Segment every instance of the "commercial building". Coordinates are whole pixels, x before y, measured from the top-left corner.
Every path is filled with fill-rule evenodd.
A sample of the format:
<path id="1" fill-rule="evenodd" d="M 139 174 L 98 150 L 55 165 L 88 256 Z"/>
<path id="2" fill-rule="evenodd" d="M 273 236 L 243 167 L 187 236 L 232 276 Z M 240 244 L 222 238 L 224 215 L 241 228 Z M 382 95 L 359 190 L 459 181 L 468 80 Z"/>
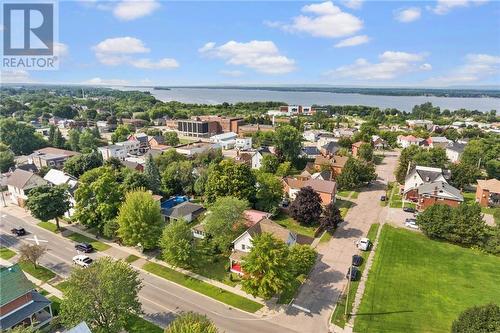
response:
<path id="1" fill-rule="evenodd" d="M 202 120 L 198 118 L 196 119 L 177 120 L 178 131 L 180 135 L 189 136 L 207 138 L 215 135 L 221 132 L 219 129 L 219 125 L 217 122 L 213 121 Z"/>

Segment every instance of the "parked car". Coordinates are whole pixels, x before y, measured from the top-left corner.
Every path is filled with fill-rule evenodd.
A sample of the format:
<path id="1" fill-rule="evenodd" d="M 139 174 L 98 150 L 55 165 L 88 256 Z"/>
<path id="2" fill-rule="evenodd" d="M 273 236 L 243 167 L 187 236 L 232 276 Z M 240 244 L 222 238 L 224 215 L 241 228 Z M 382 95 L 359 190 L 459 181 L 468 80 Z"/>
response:
<path id="1" fill-rule="evenodd" d="M 346 273 L 346 278 L 349 279 L 349 277 L 351 281 L 353 281 L 357 280 L 358 274 L 359 271 L 357 267 L 351 266 L 348 270 L 347 275 Z"/>
<path id="2" fill-rule="evenodd" d="M 407 218 L 405 221 L 405 226 L 409 228 L 415 229 L 419 229 L 419 227 L 416 223 L 416 219 L 411 218 Z"/>
<path id="3" fill-rule="evenodd" d="M 384 195 L 383 194 L 380 198 L 380 201 L 386 201 L 387 199 L 388 198 Z"/>
<path id="4" fill-rule="evenodd" d="M 403 211 L 411 213 L 415 213 L 416 211 L 416 209 L 411 207 L 403 207 Z"/>
<path id="5" fill-rule="evenodd" d="M 362 257 L 358 255 L 353 255 L 352 258 L 352 265 L 355 266 L 359 266 L 361 265 L 363 261 L 363 257 Z"/>
<path id="6" fill-rule="evenodd" d="M 75 245 L 75 249 L 78 251 L 86 253 L 90 253 L 93 252 L 94 249 L 92 245 L 87 243 L 80 243 Z"/>
<path id="7" fill-rule="evenodd" d="M 356 243 L 357 248 L 360 250 L 365 251 L 369 250 L 371 243 L 369 239 L 367 238 L 360 238 Z"/>
<path id="8" fill-rule="evenodd" d="M 18 227 L 20 228 L 15 228 L 11 229 L 11 233 L 17 236 L 22 236 L 26 235 L 26 230 L 24 228 Z"/>
<path id="9" fill-rule="evenodd" d="M 89 267 L 90 265 L 93 261 L 91 258 L 85 255 L 78 255 L 74 257 L 72 259 L 75 264 L 82 267 Z"/>

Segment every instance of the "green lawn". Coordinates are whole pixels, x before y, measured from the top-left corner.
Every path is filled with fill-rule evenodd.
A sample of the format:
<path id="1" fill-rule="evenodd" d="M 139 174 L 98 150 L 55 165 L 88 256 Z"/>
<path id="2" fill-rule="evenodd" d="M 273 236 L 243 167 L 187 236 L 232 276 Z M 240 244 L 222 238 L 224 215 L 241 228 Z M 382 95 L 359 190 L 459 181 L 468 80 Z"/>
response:
<path id="1" fill-rule="evenodd" d="M 100 251 L 104 251 L 110 248 L 110 246 L 106 244 L 88 237 L 84 235 L 74 232 L 73 233 L 67 236 L 66 237 L 78 243 L 88 243 L 92 245 L 95 250 Z"/>
<path id="2" fill-rule="evenodd" d="M 216 260 L 212 262 L 201 259 L 197 261 L 197 266 L 195 267 L 188 268 L 188 270 L 211 279 L 219 281 L 226 284 L 230 286 L 235 286 L 237 283 L 231 279 L 231 275 L 232 276 L 228 270 L 229 261 L 228 257 L 221 256 L 217 256 Z"/>
<path id="3" fill-rule="evenodd" d="M 28 274 L 44 282 L 45 282 L 55 277 L 56 275 L 54 272 L 42 266 L 38 265 L 36 269 L 34 267 L 32 263 L 31 263 L 20 261 L 19 264 L 22 270 Z"/>
<path id="4" fill-rule="evenodd" d="M 43 228 L 47 230 L 52 232 L 57 233 L 61 231 L 64 231 L 64 228 L 61 228 L 58 232 L 56 224 L 51 222 L 46 221 L 42 221 L 42 222 L 37 223 L 38 226 Z"/>
<path id="5" fill-rule="evenodd" d="M 329 242 L 332 237 L 332 234 L 328 232 L 324 232 L 320 239 L 320 242 L 323 243 Z"/>
<path id="6" fill-rule="evenodd" d="M 62 300 L 55 296 L 50 296 L 48 299 L 52 301 L 51 308 L 52 306 L 53 315 L 56 316 L 58 315 L 60 311 L 61 301 Z"/>
<path id="7" fill-rule="evenodd" d="M 464 310 L 470 306 L 496 302 L 500 299 L 500 289 L 497 284 L 500 273 L 500 258 L 450 244 L 431 240 L 423 235 L 407 230 L 394 228 L 388 225 L 384 225 L 379 242 L 374 262 L 370 272 L 360 309 L 356 317 L 354 331 L 361 333 L 392 332 L 449 332 L 452 321 Z"/>
<path id="8" fill-rule="evenodd" d="M 338 207 L 341 212 L 342 219 L 343 218 L 345 218 L 349 209 L 353 204 L 354 203 L 350 201 L 337 198 L 336 201 L 335 205 Z"/>
<path id="9" fill-rule="evenodd" d="M 349 288 L 349 298 L 347 299 L 345 294 L 341 296 L 338 302 L 331 319 L 331 322 L 340 327 L 344 327 L 346 322 L 345 311 L 346 304 L 348 308 L 347 312 L 348 316 L 352 310 L 354 300 L 360 281 L 359 277 L 357 281 L 352 281 Z M 379 226 L 379 224 L 373 224 L 370 228 L 367 237 L 373 242 L 375 239 Z M 363 264 L 359 267 L 361 273 L 363 275 L 365 267 L 370 251 L 365 251 L 360 254 L 363 258 Z"/>
<path id="10" fill-rule="evenodd" d="M 0 247 L 0 258 L 5 259 L 3 260 L 8 260 L 15 256 L 16 254 L 17 253 L 8 248 L 4 247 Z"/>
<path id="11" fill-rule="evenodd" d="M 314 237 L 315 231 L 317 227 L 318 226 L 304 226 L 300 224 L 290 216 L 284 214 L 280 214 L 274 221 L 280 225 L 296 233 L 315 238 Z"/>
<path id="12" fill-rule="evenodd" d="M 160 327 L 136 315 L 131 315 L 127 321 L 124 330 L 129 333 L 162 333 L 163 329 Z"/>
<path id="13" fill-rule="evenodd" d="M 351 191 L 346 190 L 344 191 L 340 191 L 336 193 L 337 196 L 344 197 L 348 198 L 350 196 L 351 192 Z"/>
<path id="14" fill-rule="evenodd" d="M 204 282 L 190 277 L 164 266 L 151 262 L 147 262 L 142 268 L 147 271 L 161 277 L 176 283 L 222 302 L 245 311 L 253 313 L 263 307 L 263 305 L 241 296 L 237 295 Z"/>
<path id="15" fill-rule="evenodd" d="M 126 263 L 131 263 L 139 259 L 139 257 L 135 255 L 131 254 L 129 255 L 124 259 Z"/>
<path id="16" fill-rule="evenodd" d="M 357 199 L 359 195 L 359 191 L 352 191 L 351 198 L 353 199 Z"/>
<path id="17" fill-rule="evenodd" d="M 52 286 L 64 293 L 66 292 L 67 288 L 67 287 L 69 283 L 67 280 L 63 281 L 55 285 Z"/>
<path id="18" fill-rule="evenodd" d="M 284 291 L 279 297 L 277 301 L 278 304 L 286 304 L 290 303 L 297 293 L 298 290 L 307 277 L 303 275 L 301 275 L 292 281 L 291 287 L 287 290 Z"/>

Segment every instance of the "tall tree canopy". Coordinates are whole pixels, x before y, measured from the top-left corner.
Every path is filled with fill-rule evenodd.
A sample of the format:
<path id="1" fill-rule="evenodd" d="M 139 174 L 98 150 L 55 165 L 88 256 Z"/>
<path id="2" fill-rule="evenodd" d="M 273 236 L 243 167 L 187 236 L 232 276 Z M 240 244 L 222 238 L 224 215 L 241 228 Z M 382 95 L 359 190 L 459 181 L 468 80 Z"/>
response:
<path id="1" fill-rule="evenodd" d="M 301 151 L 302 145 L 302 136 L 300 132 L 294 127 L 289 125 L 285 125 L 277 128 L 275 135 L 274 140 L 275 145 L 278 156 L 280 156 L 282 160 L 291 162 L 292 164 L 296 162 L 298 158 Z"/>
<path id="2" fill-rule="evenodd" d="M 84 174 L 85 172 L 103 165 L 103 161 L 102 156 L 98 151 L 93 151 L 93 152 L 71 157 L 64 163 L 63 170 L 67 173 L 77 178 Z"/>
<path id="3" fill-rule="evenodd" d="M 463 311 L 455 321 L 453 322 L 451 332 L 454 333 L 495 333 L 500 332 L 500 306 L 496 304 L 491 303 L 480 306 L 474 306 Z"/>
<path id="4" fill-rule="evenodd" d="M 29 155 L 35 150 L 47 145 L 46 142 L 41 136 L 36 133 L 34 127 L 21 122 L 19 122 L 12 118 L 0 119 L 0 141 L 10 147 L 14 154 L 19 155 Z"/>
<path id="5" fill-rule="evenodd" d="M 184 219 L 182 219 L 172 221 L 164 228 L 160 243 L 163 259 L 174 266 L 187 267 L 192 266 L 194 257 L 194 251 L 193 236 L 191 231 L 191 227 Z"/>
<path id="6" fill-rule="evenodd" d="M 151 154 L 147 157 L 144 170 L 144 174 L 145 176 L 148 180 L 149 184 L 148 188 L 152 190 L 154 194 L 158 194 L 160 191 L 160 174 L 157 166 L 153 159 L 152 155 Z"/>
<path id="7" fill-rule="evenodd" d="M 32 189 L 29 193 L 28 199 L 26 204 L 32 215 L 37 218 L 45 221 L 55 219 L 58 231 L 60 229 L 59 220 L 70 208 L 68 189 L 66 185 L 51 186 L 43 185 Z"/>
<path id="8" fill-rule="evenodd" d="M 256 174 L 256 187 L 257 189 L 256 194 L 256 198 L 255 207 L 260 210 L 261 210 L 275 214 L 278 212 L 278 207 L 283 197 L 283 185 L 281 179 L 270 173 L 258 171 Z"/>
<path id="9" fill-rule="evenodd" d="M 231 160 L 224 160 L 219 163 L 210 167 L 207 182 L 205 188 L 205 194 L 208 202 L 214 202 L 219 197 L 228 196 L 232 196 L 252 202 L 255 197 L 255 187 L 256 179 L 249 166 L 242 163 L 236 163 Z"/>
<path id="10" fill-rule="evenodd" d="M 375 180 L 377 176 L 374 165 L 351 157 L 346 163 L 340 175 L 338 175 L 336 179 L 338 188 L 346 190 L 351 190 L 357 188 L 361 186 L 365 183 Z"/>
<path id="11" fill-rule="evenodd" d="M 312 187 L 307 186 L 302 188 L 297 194 L 294 200 L 290 205 L 289 212 L 291 216 L 302 224 L 311 225 L 319 221 L 322 211 L 321 200 L 320 195 L 311 188 Z"/>

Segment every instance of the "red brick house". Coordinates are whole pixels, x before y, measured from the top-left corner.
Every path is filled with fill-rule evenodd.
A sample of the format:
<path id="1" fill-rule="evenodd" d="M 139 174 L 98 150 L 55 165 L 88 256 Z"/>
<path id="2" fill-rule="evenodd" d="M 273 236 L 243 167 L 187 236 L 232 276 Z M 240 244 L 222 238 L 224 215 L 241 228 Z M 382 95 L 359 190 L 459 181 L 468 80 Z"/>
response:
<path id="1" fill-rule="evenodd" d="M 446 182 L 442 181 L 436 181 L 438 182 L 426 183 L 416 188 L 418 197 L 417 204 L 417 210 L 424 210 L 430 206 L 437 204 L 446 205 L 452 207 L 456 207 L 460 205 L 464 200 L 462 195 L 460 191 Z"/>
<path id="2" fill-rule="evenodd" d="M 290 177 L 284 177 L 283 182 L 284 192 L 288 194 L 288 197 L 293 200 L 301 189 L 305 187 L 311 187 L 314 191 L 320 195 L 322 204 L 327 205 L 335 201 L 336 187 L 336 183 L 333 181 L 317 179 L 298 179 Z"/>
<path id="3" fill-rule="evenodd" d="M 480 206 L 485 207 L 491 206 L 496 207 L 500 206 L 500 180 L 494 179 L 487 180 L 478 180 L 477 183 L 478 183 L 476 191 L 476 202 L 478 202 Z"/>
<path id="4" fill-rule="evenodd" d="M 353 143 L 351 147 L 352 155 L 355 157 L 357 157 L 359 152 L 359 150 L 361 146 L 364 142 L 363 141 L 359 141 L 354 143 Z"/>

